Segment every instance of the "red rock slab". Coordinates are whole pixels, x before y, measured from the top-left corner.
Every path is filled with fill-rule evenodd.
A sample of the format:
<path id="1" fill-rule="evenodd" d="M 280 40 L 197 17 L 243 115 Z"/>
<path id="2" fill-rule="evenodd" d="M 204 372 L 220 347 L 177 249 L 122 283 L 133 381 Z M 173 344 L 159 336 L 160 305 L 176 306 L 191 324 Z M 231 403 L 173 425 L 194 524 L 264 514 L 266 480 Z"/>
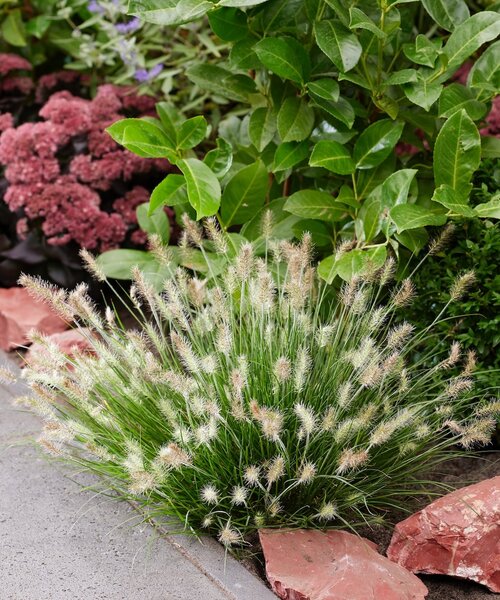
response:
<path id="1" fill-rule="evenodd" d="M 440 498 L 396 526 L 387 554 L 390 559 L 415 573 L 443 574 L 472 580 L 486 586 L 493 592 L 500 592 L 500 476 L 455 491 Z"/>
<path id="2" fill-rule="evenodd" d="M 425 585 L 413 574 L 392 562 L 377 552 L 375 544 L 366 539 L 344 531 L 323 531 L 301 529 L 292 531 L 270 530 L 260 530 L 259 535 L 266 562 L 266 574 L 274 592 L 283 600 L 423 600 L 427 595 L 428 591 Z"/>
<path id="3" fill-rule="evenodd" d="M 90 329 L 84 328 L 80 328 L 52 334 L 48 338 L 51 342 L 55 343 L 62 352 L 69 357 L 71 357 L 78 353 L 85 352 L 91 354 L 94 352 L 93 347 L 89 339 L 93 335 Z M 27 352 L 26 357 L 26 361 L 31 364 L 36 363 L 37 359 L 43 358 L 47 350 L 42 344 L 34 343 Z"/>
<path id="4" fill-rule="evenodd" d="M 30 330 L 35 329 L 44 334 L 50 334 L 65 331 L 68 326 L 65 321 L 53 312 L 48 305 L 34 300 L 24 288 L 14 287 L 15 288 L 0 289 L 0 349 L 11 350 L 27 343 L 27 335 Z"/>

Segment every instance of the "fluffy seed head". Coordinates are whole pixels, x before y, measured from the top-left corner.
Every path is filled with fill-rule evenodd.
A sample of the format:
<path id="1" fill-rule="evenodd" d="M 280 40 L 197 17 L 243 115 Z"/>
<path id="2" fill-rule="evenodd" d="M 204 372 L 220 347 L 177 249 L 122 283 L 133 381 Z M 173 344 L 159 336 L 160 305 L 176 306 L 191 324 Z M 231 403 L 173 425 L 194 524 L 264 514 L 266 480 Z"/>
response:
<path id="1" fill-rule="evenodd" d="M 475 272 L 469 271 L 464 273 L 455 280 L 450 289 L 450 301 L 456 301 L 463 297 L 466 291 L 473 285 L 476 280 Z"/>
<path id="2" fill-rule="evenodd" d="M 89 252 L 85 249 L 82 248 L 79 254 L 84 263 L 86 269 L 97 281 L 104 282 L 107 280 L 106 276 L 104 272 L 97 262 L 94 256 Z"/>
<path id="3" fill-rule="evenodd" d="M 218 539 L 220 543 L 227 547 L 232 546 L 241 542 L 241 534 L 236 530 L 231 528 L 228 522 L 220 531 L 218 535 Z"/>
<path id="4" fill-rule="evenodd" d="M 201 490 L 200 495 L 203 502 L 210 505 L 214 505 L 218 503 L 219 499 L 219 493 L 215 486 L 211 484 L 206 484 Z"/>
<path id="5" fill-rule="evenodd" d="M 232 491 L 231 496 L 231 503 L 235 505 L 245 505 L 248 495 L 248 489 L 243 486 L 235 486 Z"/>
<path id="6" fill-rule="evenodd" d="M 249 486 L 253 486 L 257 485 L 259 480 L 260 474 L 260 467 L 255 465 L 251 465 L 247 467 L 246 466 L 243 477 L 245 481 Z"/>
<path id="7" fill-rule="evenodd" d="M 337 515 L 337 509 L 336 505 L 332 502 L 328 502 L 323 504 L 318 512 L 317 516 L 320 520 L 325 521 L 330 521 L 335 519 Z"/>
<path id="8" fill-rule="evenodd" d="M 440 233 L 437 237 L 433 239 L 429 245 L 429 255 L 434 255 L 438 253 L 446 247 L 453 236 L 455 229 L 455 224 L 449 223 L 442 229 Z"/>
<path id="9" fill-rule="evenodd" d="M 317 470 L 316 466 L 311 462 L 306 462 L 300 469 L 298 475 L 298 483 L 303 484 L 310 483 L 314 478 L 316 474 Z"/>
<path id="10" fill-rule="evenodd" d="M 392 299 L 394 306 L 398 308 L 406 306 L 410 304 L 415 295 L 415 289 L 413 284 L 410 279 L 405 279 L 402 283 L 398 289 L 393 295 Z"/>
<path id="11" fill-rule="evenodd" d="M 357 451 L 350 449 L 345 449 L 341 454 L 338 463 L 338 467 L 337 472 L 341 474 L 351 470 L 359 468 L 365 464 L 368 460 L 369 456 L 367 450 L 361 450 Z"/>
<path id="12" fill-rule="evenodd" d="M 409 323 L 405 321 L 401 324 L 391 329 L 388 334 L 387 339 L 387 345 L 389 348 L 394 350 L 399 349 L 405 344 L 407 340 L 414 330 L 414 327 Z"/>
<path id="13" fill-rule="evenodd" d="M 313 410 L 307 407 L 301 403 L 296 403 L 294 407 L 294 411 L 298 418 L 301 424 L 302 429 L 305 435 L 308 436 L 314 431 L 316 424 L 316 417 Z"/>
<path id="14" fill-rule="evenodd" d="M 191 464 L 191 458 L 188 453 L 183 450 L 175 443 L 169 443 L 169 444 L 161 448 L 158 454 L 158 458 L 159 462 L 167 467 L 174 469 Z"/>
<path id="15" fill-rule="evenodd" d="M 285 472 L 285 462 L 282 456 L 276 456 L 270 463 L 267 469 L 266 474 L 266 478 L 269 485 L 275 482 L 283 476 Z"/>

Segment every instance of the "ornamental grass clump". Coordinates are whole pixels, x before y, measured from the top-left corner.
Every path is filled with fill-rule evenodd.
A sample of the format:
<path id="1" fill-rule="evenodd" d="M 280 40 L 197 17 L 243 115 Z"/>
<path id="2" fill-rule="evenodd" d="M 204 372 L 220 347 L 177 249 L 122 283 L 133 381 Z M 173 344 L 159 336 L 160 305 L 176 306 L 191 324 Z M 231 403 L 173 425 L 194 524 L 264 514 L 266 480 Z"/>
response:
<path id="1" fill-rule="evenodd" d="M 384 292 L 393 275 L 393 262 L 343 285 L 339 292 L 319 280 L 311 263 L 311 238 L 306 234 L 299 246 L 286 242 L 270 242 L 264 259 L 256 256 L 251 245 L 244 243 L 236 254 L 212 221 L 207 228 L 215 247 L 233 256 L 224 272 L 201 281 L 177 267 L 159 294 L 151 288 L 136 268 L 130 297 L 136 305 L 137 329 L 125 331 L 112 309 L 101 316 L 81 286 L 68 293 L 50 287 L 37 279 L 22 277 L 22 282 L 34 295 L 50 302 L 60 314 L 93 332 L 87 336 L 91 350 L 67 357 L 39 334 L 34 337 L 46 344 L 46 353 L 24 371 L 35 395 L 25 400 L 44 417 L 46 423 L 39 443 L 49 452 L 104 476 L 110 490 L 141 502 L 153 515 L 178 516 L 186 531 L 214 534 L 227 546 L 242 543 L 249 532 L 261 527 L 354 527 L 380 520 L 387 511 L 403 506 L 423 483 L 420 475 L 453 453 L 458 442 L 468 448 L 487 443 L 495 423 L 493 414 L 499 405 L 479 400 L 473 391 L 474 354 L 463 355 L 458 343 L 430 369 L 424 370 L 423 344 L 430 332 L 416 332 L 408 322 L 396 323 L 398 310 L 412 300 L 415 291 L 409 279 Z M 202 247 L 199 226 L 191 222 L 186 229 L 187 240 Z M 455 297 L 471 282 L 467 274 L 453 288 Z M 84 257 L 100 279 L 105 278 L 89 254 Z"/>

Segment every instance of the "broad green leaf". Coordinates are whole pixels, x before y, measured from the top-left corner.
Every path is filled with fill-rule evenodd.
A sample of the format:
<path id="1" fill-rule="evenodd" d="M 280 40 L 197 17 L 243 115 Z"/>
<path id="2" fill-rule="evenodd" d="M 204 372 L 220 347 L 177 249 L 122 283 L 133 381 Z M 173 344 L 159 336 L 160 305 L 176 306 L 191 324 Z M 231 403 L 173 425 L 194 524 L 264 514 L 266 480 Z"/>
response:
<path id="1" fill-rule="evenodd" d="M 279 145 L 276 150 L 274 157 L 272 172 L 278 172 L 291 168 L 306 159 L 309 154 L 309 143 L 307 139 L 302 142 L 286 142 Z"/>
<path id="2" fill-rule="evenodd" d="M 345 184 L 341 186 L 341 187 L 337 196 L 337 202 L 341 203 L 354 208 L 358 209 L 360 205 L 359 201 L 355 198 L 353 190 L 350 186 Z"/>
<path id="3" fill-rule="evenodd" d="M 223 138 L 217 138 L 217 147 L 209 151 L 205 156 L 203 161 L 215 174 L 220 179 L 228 172 L 232 165 L 233 160 L 232 145 Z"/>
<path id="4" fill-rule="evenodd" d="M 400 122 L 394 122 L 388 118 L 374 123 L 362 132 L 355 144 L 353 155 L 354 160 L 358 169 L 370 169 L 380 164 L 389 156 L 400 137 L 404 127 L 404 123 Z"/>
<path id="5" fill-rule="evenodd" d="M 359 60 L 362 52 L 362 48 L 356 36 L 338 21 L 332 20 L 324 20 L 315 24 L 315 34 L 317 43 L 320 48 L 330 59 L 341 72 L 349 71 L 355 67 Z"/>
<path id="6" fill-rule="evenodd" d="M 173 206 L 186 203 L 188 201 L 186 183 L 184 176 L 176 174 L 170 174 L 155 187 L 152 192 L 149 203 L 149 215 L 152 215 L 157 208 L 163 206 Z"/>
<path id="7" fill-rule="evenodd" d="M 223 270 L 227 260 L 225 256 L 219 256 L 213 253 L 199 250 L 194 248 L 184 248 L 182 252 L 178 254 L 178 260 L 180 265 L 186 268 L 203 274 L 209 279 L 217 277 Z"/>
<path id="8" fill-rule="evenodd" d="M 328 4 L 335 12 L 337 16 L 341 22 L 345 27 L 349 27 L 350 19 L 348 9 L 345 4 L 344 0 L 325 0 L 326 4 Z"/>
<path id="9" fill-rule="evenodd" d="M 443 85 L 438 83 L 429 83 L 427 80 L 423 79 L 415 83 L 411 83 L 403 86 L 403 90 L 406 96 L 412 103 L 425 109 L 424 110 L 429 111 L 433 104 L 438 100 L 443 89 Z"/>
<path id="10" fill-rule="evenodd" d="M 478 99 L 487 99 L 497 94 L 500 88 L 500 40 L 487 48 L 475 62 L 468 76 L 468 86 L 473 88 L 479 90 Z"/>
<path id="11" fill-rule="evenodd" d="M 172 161 L 175 161 L 175 154 L 170 147 L 170 141 L 164 132 L 155 125 L 145 120 L 137 119 L 129 119 L 134 122 L 126 125 L 123 131 L 122 143 L 124 147 L 138 155 L 143 157 L 158 158 L 165 157 Z M 106 131 L 111 132 L 114 125 L 111 125 Z"/>
<path id="12" fill-rule="evenodd" d="M 380 28 L 376 26 L 372 19 L 370 19 L 361 9 L 354 7 L 350 7 L 349 12 L 350 18 L 349 29 L 364 29 L 369 31 L 374 34 L 377 38 L 382 39 L 386 38 L 386 34 Z"/>
<path id="13" fill-rule="evenodd" d="M 297 83 L 303 83 L 308 79 L 311 67 L 309 56 L 303 46 L 296 40 L 290 37 L 276 38 L 269 37 L 262 40 L 255 45 L 254 49 L 259 59 L 265 67 L 283 79 L 288 79 Z"/>
<path id="14" fill-rule="evenodd" d="M 259 107 L 251 114 L 249 124 L 249 133 L 250 139 L 258 151 L 261 153 L 272 140 L 277 130 L 277 123 L 276 114 L 273 109 L 265 107 Z"/>
<path id="15" fill-rule="evenodd" d="M 171 25 L 178 25 L 190 22 L 203 16 L 214 7 L 213 3 L 208 0 L 129 0 L 128 13 L 132 15 L 139 16 L 142 20 L 162 26 Z"/>
<path id="16" fill-rule="evenodd" d="M 469 184 L 474 173 L 479 166 L 481 158 L 481 138 L 476 126 L 464 109 L 455 113 L 445 122 L 438 135 L 435 142 L 433 163 L 435 184 L 437 188 L 445 183 L 462 195 L 467 193 Z"/>
<path id="17" fill-rule="evenodd" d="M 409 195 L 410 187 L 418 171 L 415 169 L 402 169 L 393 173 L 385 180 L 381 186 L 381 200 L 383 208 L 390 208 L 396 205 L 406 203 Z"/>
<path id="18" fill-rule="evenodd" d="M 157 124 L 164 132 L 167 136 L 169 138 L 172 149 L 176 147 L 177 143 L 177 132 L 179 128 L 184 121 L 183 117 L 175 107 L 165 102 L 160 102 L 156 104 L 156 111 L 160 119 L 161 124 Z"/>
<path id="19" fill-rule="evenodd" d="M 318 97 L 333 102 L 337 102 L 339 98 L 339 86 L 336 80 L 327 78 L 323 78 L 308 83 L 307 86 L 309 93 L 314 97 Z"/>
<path id="20" fill-rule="evenodd" d="M 385 82 L 386 85 L 400 85 L 408 83 L 413 83 L 417 81 L 417 71 L 414 69 L 404 69 L 399 71 L 394 72 L 389 76 Z"/>
<path id="21" fill-rule="evenodd" d="M 237 42 L 232 46 L 229 57 L 231 65 L 242 70 L 246 70 L 257 69 L 261 67 L 261 64 L 254 50 L 255 40 L 253 39 L 246 39 Z"/>
<path id="22" fill-rule="evenodd" d="M 438 56 L 438 47 L 423 34 L 418 34 L 415 41 L 415 44 L 403 44 L 403 53 L 413 62 L 424 66 L 433 67 Z"/>
<path id="23" fill-rule="evenodd" d="M 342 219 L 346 212 L 344 207 L 338 204 L 335 198 L 330 194 L 326 192 L 315 190 L 301 190 L 291 195 L 287 200 L 284 207 L 287 211 L 302 218 L 317 219 L 324 221 L 338 221 Z"/>
<path id="24" fill-rule="evenodd" d="M 480 217 L 485 218 L 491 218 L 500 219 L 500 195 L 497 194 L 494 198 L 488 202 L 477 205 L 474 210 L 476 214 Z"/>
<path id="25" fill-rule="evenodd" d="M 142 230 L 150 234 L 155 234 L 159 236 L 164 244 L 168 244 L 170 237 L 170 225 L 169 220 L 163 209 L 161 208 L 155 211 L 151 214 L 149 214 L 149 203 L 145 203 L 140 205 L 136 208 L 136 212 L 138 223 Z"/>
<path id="26" fill-rule="evenodd" d="M 323 167 L 334 173 L 344 175 L 353 173 L 355 169 L 355 165 L 348 150 L 340 143 L 333 141 L 324 140 L 318 142 L 314 147 L 309 162 L 312 167 Z"/>
<path id="27" fill-rule="evenodd" d="M 362 275 L 373 270 L 382 267 L 386 260 L 387 256 L 387 250 L 385 246 L 378 246 L 380 247 L 365 249 L 354 249 L 339 256 L 332 255 L 321 261 L 318 266 L 318 275 L 330 285 L 337 275 L 348 282 L 355 275 Z"/>
<path id="28" fill-rule="evenodd" d="M 470 89 L 458 83 L 452 83 L 445 87 L 439 99 L 439 107 L 438 116 L 444 118 L 448 118 L 461 109 L 465 109 L 472 120 L 477 121 L 481 119 L 485 116 L 487 109 L 486 104 L 476 101 Z"/>
<path id="29" fill-rule="evenodd" d="M 189 78 L 202 89 L 213 92 L 220 96 L 240 102 L 247 102 L 250 94 L 255 93 L 256 89 L 254 81 L 246 75 L 234 74 L 227 70 L 215 65 L 207 64 L 198 64 L 187 69 L 186 73 Z"/>
<path id="30" fill-rule="evenodd" d="M 186 181 L 188 198 L 191 205 L 196 211 L 197 215 L 197 219 L 208 216 L 212 216 L 218 211 L 221 200 L 221 190 L 219 182 L 216 176 L 209 167 L 199 160 L 194 158 L 189 158 L 179 161 L 178 165 L 185 177 Z"/>
<path id="31" fill-rule="evenodd" d="M 446 73 L 452 72 L 458 68 L 462 63 L 485 43 L 494 39 L 500 34 L 500 15 L 495 12 L 483 10 L 475 14 L 457 26 L 449 38 L 443 49 L 444 54 L 448 59 L 448 63 Z M 447 74 L 443 74 L 443 78 L 447 78 Z"/>
<path id="32" fill-rule="evenodd" d="M 422 0 L 422 4 L 430 16 L 444 29 L 448 31 L 453 31 L 455 27 L 467 19 L 470 15 L 468 7 L 464 0 Z"/>
<path id="33" fill-rule="evenodd" d="M 399 113 L 399 104 L 387 95 L 383 95 L 373 99 L 375 105 L 383 111 L 388 115 L 394 120 L 396 119 Z"/>
<path id="34" fill-rule="evenodd" d="M 270 222 L 271 222 L 269 235 L 271 239 L 290 239 L 294 236 L 293 227 L 300 219 L 300 218 L 284 210 L 285 199 L 279 198 L 264 206 L 241 228 L 241 233 L 247 239 L 253 242 L 256 253 L 264 252 L 265 246 L 262 227 L 264 215 L 269 212 L 271 216 Z"/>
<path id="35" fill-rule="evenodd" d="M 221 204 L 221 216 L 225 227 L 227 228 L 235 224 L 243 224 L 255 214 L 255 212 L 261 208 L 265 201 L 268 187 L 268 172 L 261 160 L 258 161 L 239 170 L 229 181 L 223 192 Z"/>
<path id="36" fill-rule="evenodd" d="M 354 123 L 355 117 L 355 113 L 353 108 L 349 101 L 341 96 L 336 102 L 325 100 L 319 97 L 315 97 L 313 100 L 315 104 L 321 108 L 329 114 L 343 123 L 350 129 Z"/>
<path id="37" fill-rule="evenodd" d="M 278 113 L 277 120 L 277 125 L 279 134 L 283 142 L 296 141 L 301 141 L 308 137 L 313 128 L 315 115 L 313 109 L 302 99 L 293 96 L 285 99 Z"/>
<path id="38" fill-rule="evenodd" d="M 393 207 L 390 211 L 390 216 L 397 228 L 398 233 L 408 230 L 428 226 L 439 226 L 444 224 L 447 220 L 446 215 L 434 212 L 430 209 L 423 206 L 412 204 L 400 204 Z"/>
<path id="39" fill-rule="evenodd" d="M 53 21 L 49 16 L 44 15 L 40 15 L 31 19 L 26 23 L 25 27 L 26 33 L 40 39 L 42 38 L 49 28 Z"/>
<path id="40" fill-rule="evenodd" d="M 209 12 L 208 17 L 211 28 L 218 37 L 225 41 L 237 41 L 247 37 L 248 33 L 247 19 L 245 13 L 235 8 L 220 8 L 220 9 Z"/>
<path id="41" fill-rule="evenodd" d="M 444 206 L 454 213 L 470 218 L 475 216 L 475 211 L 467 204 L 468 194 L 461 194 L 448 185 L 444 184 L 435 189 L 432 200 Z M 470 189 L 473 186 L 469 186 Z"/>
<path id="42" fill-rule="evenodd" d="M 429 236 L 425 228 L 418 228 L 416 229 L 408 230 L 395 235 L 396 240 L 415 254 L 417 254 L 428 244 Z"/>
<path id="43" fill-rule="evenodd" d="M 23 22 L 21 10 L 19 9 L 15 9 L 9 11 L 2 23 L 2 31 L 3 37 L 7 43 L 13 46 L 21 47 L 26 46 L 27 43 L 25 33 L 25 27 Z"/>
<path id="44" fill-rule="evenodd" d="M 250 7 L 259 5 L 269 1 L 270 0 L 219 0 L 218 4 L 219 6 L 234 7 L 239 7 L 241 8 L 246 7 Z"/>
<path id="45" fill-rule="evenodd" d="M 207 130 L 207 122 L 203 116 L 196 116 L 185 121 L 179 128 L 177 132 L 177 148 L 182 149 L 190 149 L 199 144 L 205 137 Z"/>
<path id="46" fill-rule="evenodd" d="M 481 136 L 481 158 L 500 158 L 500 138 L 495 137 L 491 136 Z"/>
<path id="47" fill-rule="evenodd" d="M 134 267 L 138 267 L 143 273 L 147 281 L 157 290 L 161 290 L 166 279 L 170 278 L 175 270 L 171 265 L 166 265 L 160 264 L 150 252 L 131 249 L 117 249 L 104 252 L 96 259 L 99 266 L 104 272 L 107 277 L 124 280 L 131 280 L 131 272 Z"/>
<path id="48" fill-rule="evenodd" d="M 330 230 L 324 222 L 308 219 L 304 219 L 297 222 L 292 228 L 296 238 L 301 239 L 304 233 L 310 233 L 315 247 L 320 247 L 331 246 L 332 242 L 332 235 Z"/>

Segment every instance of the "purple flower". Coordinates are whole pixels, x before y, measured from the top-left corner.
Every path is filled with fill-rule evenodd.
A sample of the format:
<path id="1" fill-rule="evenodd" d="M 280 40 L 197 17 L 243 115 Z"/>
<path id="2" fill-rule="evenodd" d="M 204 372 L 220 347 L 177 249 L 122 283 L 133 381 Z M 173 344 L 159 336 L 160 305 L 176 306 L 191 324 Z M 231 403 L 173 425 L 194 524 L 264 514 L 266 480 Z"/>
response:
<path id="1" fill-rule="evenodd" d="M 90 12 L 99 14 L 103 14 L 106 10 L 101 6 L 97 0 L 92 0 L 88 3 L 87 7 Z"/>
<path id="2" fill-rule="evenodd" d="M 139 18 L 135 17 L 127 23 L 122 23 L 115 26 L 117 32 L 123 34 L 127 34 L 135 31 L 139 28 L 141 23 Z"/>
<path id="3" fill-rule="evenodd" d="M 158 75 L 163 69 L 163 64 L 159 63 L 161 64 L 156 65 L 149 71 L 146 69 L 136 69 L 134 77 L 138 82 L 143 83 L 149 81 Z"/>

